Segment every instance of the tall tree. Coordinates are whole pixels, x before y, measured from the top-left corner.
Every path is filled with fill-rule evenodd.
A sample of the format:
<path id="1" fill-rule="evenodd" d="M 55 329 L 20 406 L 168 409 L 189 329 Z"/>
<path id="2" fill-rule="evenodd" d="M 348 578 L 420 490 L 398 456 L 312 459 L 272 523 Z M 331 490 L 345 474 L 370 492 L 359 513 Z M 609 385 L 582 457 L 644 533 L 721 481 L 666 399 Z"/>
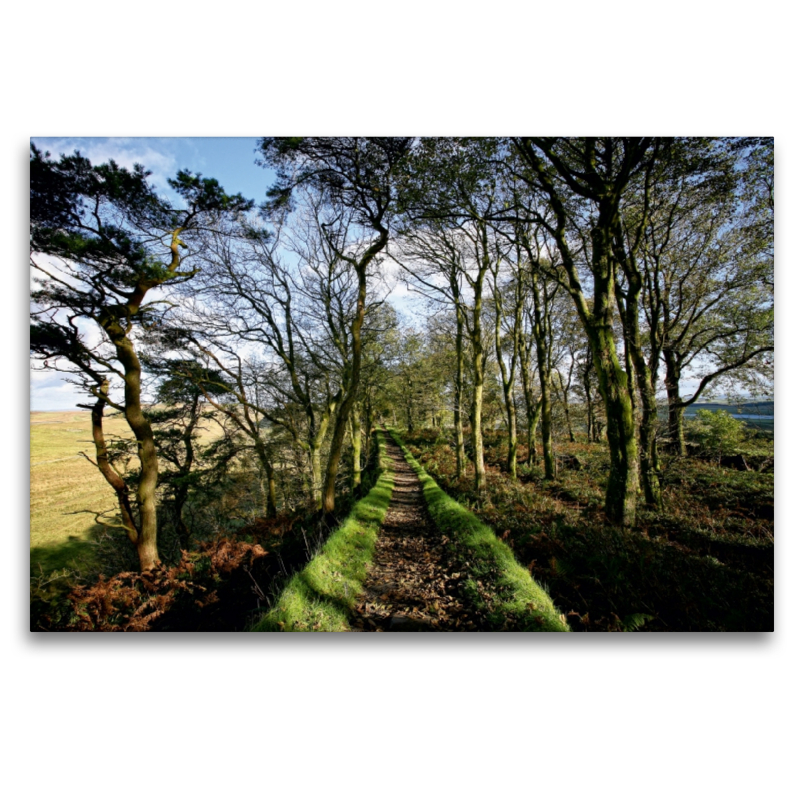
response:
<path id="1" fill-rule="evenodd" d="M 613 329 L 618 269 L 615 239 L 623 196 L 633 179 L 646 168 L 651 158 L 652 140 L 645 138 L 588 137 L 579 139 L 522 137 L 512 140 L 521 164 L 515 175 L 532 189 L 532 197 L 545 202 L 550 214 L 542 213 L 540 204 L 531 203 L 524 211 L 548 230 L 558 249 L 566 287 L 574 302 L 592 348 L 595 367 L 606 406 L 607 432 L 611 461 L 605 507 L 610 520 L 625 526 L 635 524 L 639 478 L 639 453 L 629 377 L 619 362 Z M 582 251 L 581 240 L 588 229 L 587 266 L 593 285 L 591 306 L 579 270 Z"/>
<path id="2" fill-rule="evenodd" d="M 95 166 L 78 153 L 55 160 L 31 146 L 31 205 L 30 256 L 36 287 L 32 292 L 31 352 L 48 367 L 72 372 L 81 388 L 96 399 L 91 409 L 97 466 L 117 495 L 123 526 L 136 547 L 142 571 L 158 564 L 156 487 L 158 482 L 158 459 L 152 427 L 144 411 L 142 401 L 142 368 L 136 345 L 137 328 L 157 324 L 165 309 L 164 290 L 194 276 L 192 243 L 223 214 L 239 213 L 252 205 L 242 197 L 227 195 L 216 181 L 182 171 L 170 183 L 183 202 L 183 207 L 171 206 L 159 198 L 147 181 L 148 173 L 139 164 L 129 171 L 112 162 Z M 102 425 L 105 407 L 121 410 L 136 440 L 140 468 L 134 508 L 123 482 L 110 465 Z M 115 399 L 112 383 L 117 378 L 123 385 L 123 399 Z M 155 289 L 163 290 L 157 298 L 150 300 Z"/>
<path id="3" fill-rule="evenodd" d="M 362 355 L 362 329 L 365 316 L 369 269 L 388 243 L 392 218 L 396 211 L 404 164 L 412 143 L 410 138 L 292 137 L 262 139 L 259 145 L 264 164 L 277 170 L 277 181 L 269 193 L 272 210 L 290 207 L 292 194 L 301 184 L 313 187 L 330 203 L 337 218 L 351 213 L 362 232 L 356 239 L 341 237 L 339 227 L 328 236 L 328 243 L 354 272 L 358 287 L 355 311 L 350 322 L 350 357 L 343 376 L 342 397 L 335 414 L 330 451 L 324 482 L 322 510 L 328 515 L 335 511 L 336 479 L 348 424 L 358 394 Z"/>
<path id="4" fill-rule="evenodd" d="M 705 391 L 733 377 L 740 385 L 752 374 L 770 376 L 774 339 L 773 181 L 771 140 L 701 139 L 679 141 L 669 162 L 659 165 L 641 255 L 644 266 L 644 309 L 650 337 L 650 381 L 655 385 L 663 360 L 668 401 L 670 437 L 674 450 L 684 454 L 683 411 Z M 684 398 L 680 382 L 690 370 L 697 383 L 694 391 Z"/>

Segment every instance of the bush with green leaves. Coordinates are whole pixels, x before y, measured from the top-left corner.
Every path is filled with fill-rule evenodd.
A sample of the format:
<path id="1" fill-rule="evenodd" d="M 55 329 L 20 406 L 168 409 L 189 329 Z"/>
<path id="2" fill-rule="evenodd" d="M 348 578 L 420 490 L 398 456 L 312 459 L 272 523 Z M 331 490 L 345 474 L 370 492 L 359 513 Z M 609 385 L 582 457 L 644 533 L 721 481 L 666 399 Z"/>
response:
<path id="1" fill-rule="evenodd" d="M 746 423 L 732 416 L 724 410 L 714 411 L 699 409 L 696 418 L 688 423 L 687 427 L 691 438 L 698 443 L 704 452 L 715 455 L 732 455 L 744 443 Z"/>

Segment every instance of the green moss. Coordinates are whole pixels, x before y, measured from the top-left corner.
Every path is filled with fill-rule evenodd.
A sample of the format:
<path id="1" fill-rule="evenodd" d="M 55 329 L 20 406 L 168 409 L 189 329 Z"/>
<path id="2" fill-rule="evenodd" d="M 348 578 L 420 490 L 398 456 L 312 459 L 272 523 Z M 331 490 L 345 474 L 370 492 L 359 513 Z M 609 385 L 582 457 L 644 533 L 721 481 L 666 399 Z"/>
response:
<path id="1" fill-rule="evenodd" d="M 394 432 L 395 440 L 422 482 L 424 495 L 434 522 L 441 531 L 451 536 L 467 552 L 470 572 L 475 580 L 467 582 L 474 590 L 474 601 L 479 602 L 476 580 L 490 578 L 494 582 L 495 600 L 487 618 L 493 629 L 502 629 L 532 631 L 570 631 L 564 616 L 558 612 L 546 591 L 534 581 L 529 572 L 516 561 L 510 548 L 496 537 L 492 530 L 442 490 L 414 458 Z"/>
<path id="2" fill-rule="evenodd" d="M 393 475 L 388 469 L 384 437 L 378 432 L 380 473 L 375 486 L 353 509 L 341 526 L 332 533 L 319 554 L 300 572 L 293 576 L 273 607 L 253 626 L 252 631 L 348 631 L 350 612 L 362 591 L 368 565 L 372 559 L 377 536 L 390 502 L 393 489 Z"/>

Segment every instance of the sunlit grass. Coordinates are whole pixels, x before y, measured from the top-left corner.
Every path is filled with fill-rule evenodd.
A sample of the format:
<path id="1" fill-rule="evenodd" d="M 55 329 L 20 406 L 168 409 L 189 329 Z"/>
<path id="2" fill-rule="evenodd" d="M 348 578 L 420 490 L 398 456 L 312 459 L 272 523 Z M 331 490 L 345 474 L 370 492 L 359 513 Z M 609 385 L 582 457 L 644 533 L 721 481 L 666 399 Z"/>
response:
<path id="1" fill-rule="evenodd" d="M 391 499 L 394 483 L 386 453 L 384 436 L 378 432 L 379 460 L 381 471 L 375 486 L 354 508 L 339 528 L 331 534 L 321 551 L 304 569 L 293 576 L 273 606 L 253 627 L 252 631 L 348 631 L 350 613 L 362 592 L 368 566 L 372 559 L 376 540 Z"/>
<path id="2" fill-rule="evenodd" d="M 117 497 L 97 468 L 80 453 L 84 452 L 94 461 L 95 455 L 91 427 L 91 414 L 87 411 L 30 412 L 30 572 L 34 576 L 67 569 L 89 576 L 99 568 L 96 541 L 105 534 L 118 535 L 120 529 L 112 527 L 117 515 Z M 104 431 L 109 444 L 116 439 L 133 440 L 133 436 L 124 418 L 116 413 L 104 418 Z M 207 444 L 220 434 L 216 423 L 209 422 L 200 429 L 200 443 Z M 109 526 L 95 524 L 95 514 L 106 512 Z"/>
<path id="3" fill-rule="evenodd" d="M 474 586 L 478 587 L 478 581 L 491 581 L 494 585 L 493 608 L 487 613 L 497 628 L 533 631 L 570 631 L 565 619 L 558 611 L 547 593 L 516 560 L 510 548 L 486 525 L 442 490 L 397 437 L 395 437 L 406 458 L 421 480 L 425 499 L 434 522 L 441 531 L 457 539 L 461 548 L 466 552 Z M 480 602 L 477 591 L 473 600 Z"/>

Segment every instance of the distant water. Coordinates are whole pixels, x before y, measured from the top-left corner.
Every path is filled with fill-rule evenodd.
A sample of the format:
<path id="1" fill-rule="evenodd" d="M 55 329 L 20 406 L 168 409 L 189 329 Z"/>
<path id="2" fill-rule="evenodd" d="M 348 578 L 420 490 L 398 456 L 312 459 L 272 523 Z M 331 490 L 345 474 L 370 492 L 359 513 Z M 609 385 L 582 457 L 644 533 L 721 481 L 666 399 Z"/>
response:
<path id="1" fill-rule="evenodd" d="M 774 420 L 774 415 L 758 414 L 744 414 L 730 413 L 729 414 L 732 418 L 743 419 Z M 687 410 L 684 415 L 687 417 L 692 417 L 697 415 L 696 411 Z"/>

